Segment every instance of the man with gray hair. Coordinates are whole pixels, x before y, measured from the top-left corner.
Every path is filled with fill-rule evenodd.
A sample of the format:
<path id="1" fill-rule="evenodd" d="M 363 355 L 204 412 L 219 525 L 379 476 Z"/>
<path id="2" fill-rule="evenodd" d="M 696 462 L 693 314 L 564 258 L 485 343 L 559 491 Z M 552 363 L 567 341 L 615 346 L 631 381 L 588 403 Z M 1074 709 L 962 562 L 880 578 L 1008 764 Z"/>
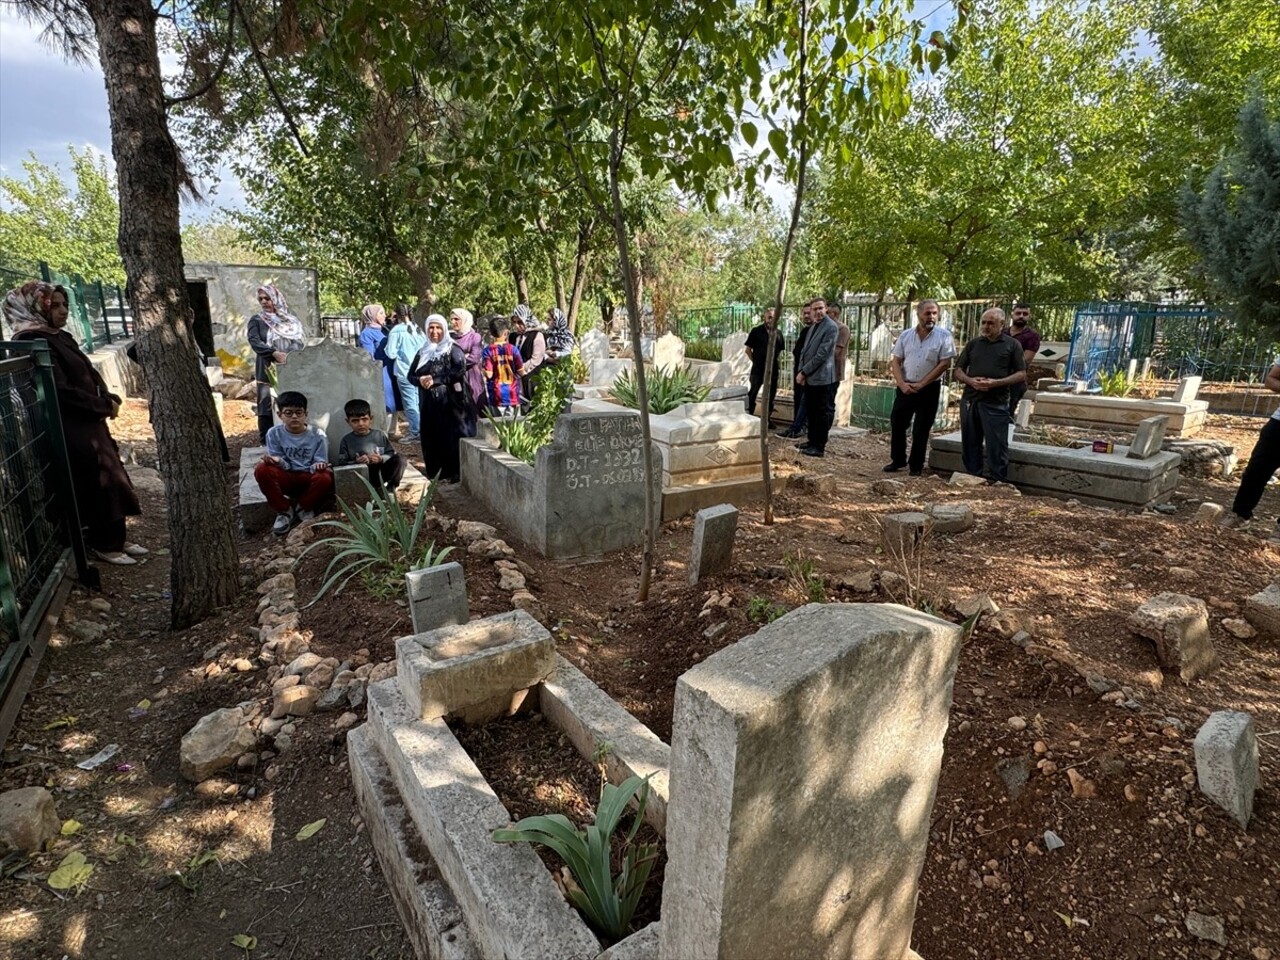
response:
<path id="1" fill-rule="evenodd" d="M 960 406 L 963 460 L 966 471 L 975 476 L 985 476 L 989 484 L 1007 481 L 1009 428 L 1012 421 L 1008 404 L 1010 386 L 1025 382 L 1026 364 L 1022 347 L 1014 338 L 1004 333 L 1005 315 L 1003 310 L 991 307 L 981 315 L 980 335 L 967 343 L 956 362 L 955 376 L 965 387 Z"/>

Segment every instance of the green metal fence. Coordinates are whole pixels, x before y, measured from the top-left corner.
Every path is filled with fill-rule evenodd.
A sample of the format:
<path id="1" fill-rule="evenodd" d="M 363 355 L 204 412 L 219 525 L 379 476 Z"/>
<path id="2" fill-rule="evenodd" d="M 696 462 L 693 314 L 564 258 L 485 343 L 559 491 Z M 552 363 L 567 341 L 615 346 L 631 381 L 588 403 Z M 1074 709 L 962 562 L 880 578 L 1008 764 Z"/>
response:
<path id="1" fill-rule="evenodd" d="M 48 343 L 42 341 L 0 342 L 0 743 L 4 738 L 42 650 L 37 644 L 40 624 L 64 576 L 74 567 L 81 581 L 95 587 L 98 573 L 87 564 L 58 407 Z"/>
<path id="2" fill-rule="evenodd" d="M 67 291 L 69 308 L 68 329 L 86 352 L 92 353 L 97 346 L 132 336 L 132 321 L 122 287 L 97 280 L 87 280 L 79 275 L 56 271 L 43 261 L 26 261 L 0 253 L 0 294 L 35 278 L 61 286 Z M 5 332 L 0 327 L 0 337 Z"/>

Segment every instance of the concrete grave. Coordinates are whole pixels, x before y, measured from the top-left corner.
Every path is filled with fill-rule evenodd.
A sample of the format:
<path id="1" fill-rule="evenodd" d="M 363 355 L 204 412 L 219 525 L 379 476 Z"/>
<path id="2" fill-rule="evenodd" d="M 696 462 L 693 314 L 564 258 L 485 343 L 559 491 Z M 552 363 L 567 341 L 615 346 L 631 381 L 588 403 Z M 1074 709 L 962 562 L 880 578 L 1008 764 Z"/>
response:
<path id="1" fill-rule="evenodd" d="M 725 570 L 730 566 L 739 513 L 737 508 L 727 503 L 699 510 L 695 515 L 691 558 L 689 570 L 690 584 L 696 584 L 703 578 Z"/>
<path id="2" fill-rule="evenodd" d="M 1245 617 L 1258 631 L 1261 635 L 1273 640 L 1280 640 L 1280 581 L 1247 598 L 1244 613 Z"/>
<path id="3" fill-rule="evenodd" d="M 685 346 L 683 340 L 673 332 L 667 332 L 656 341 L 653 354 L 653 364 L 655 368 L 671 372 L 679 369 L 685 365 Z"/>
<path id="4" fill-rule="evenodd" d="M 326 432 L 331 460 L 336 458 L 342 438 L 349 432 L 343 408 L 351 399 L 362 399 L 368 402 L 374 414 L 375 425 L 381 425 L 385 406 L 381 365 L 361 349 L 353 345 L 328 338 L 308 342 L 307 348 L 290 356 L 287 364 L 276 365 L 278 394 L 294 389 L 308 397 L 308 418 L 310 423 Z"/>
<path id="5" fill-rule="evenodd" d="M 1189 403 L 1195 400 L 1203 380 L 1202 376 L 1190 376 L 1180 379 L 1176 385 L 1172 399 L 1175 403 Z"/>
<path id="6" fill-rule="evenodd" d="M 723 362 L 694 359 L 685 359 L 683 365 L 695 382 L 710 387 L 725 387 L 734 383 L 734 372 L 732 364 Z"/>
<path id="7" fill-rule="evenodd" d="M 397 640 L 397 674 L 406 704 L 416 717 L 426 720 L 455 715 L 467 724 L 479 724 L 514 712 L 524 702 L 526 692 L 549 675 L 554 665 L 555 643 L 547 630 L 524 610 L 518 610 L 463 624 L 447 626 Z"/>
<path id="8" fill-rule="evenodd" d="M 450 562 L 428 568 L 409 571 L 405 576 L 407 597 L 414 631 L 419 634 L 445 626 L 466 624 L 470 620 L 464 570 L 458 562 Z"/>
<path id="9" fill-rule="evenodd" d="M 1251 714 L 1234 711 L 1219 711 L 1212 714 L 1201 728 L 1194 741 L 1197 780 L 1200 791 L 1229 813 L 1243 829 L 1247 827 L 1252 815 L 1254 794 L 1259 780 L 1259 753 L 1254 722 Z"/>
<path id="10" fill-rule="evenodd" d="M 1129 618 L 1130 629 L 1136 634 L 1154 642 L 1159 663 L 1164 667 L 1178 670 L 1183 681 L 1191 681 L 1211 673 L 1218 668 L 1220 662 L 1209 634 L 1207 605 L 1202 600 L 1181 594 L 1165 592 L 1157 595 L 1140 606 Z"/>
<path id="11" fill-rule="evenodd" d="M 1184 438 L 1196 435 L 1204 428 L 1209 404 L 1205 401 L 1193 400 L 1181 402 L 1170 399 L 1146 399 L 1057 393 L 1045 391 L 1037 394 L 1033 410 L 1033 420 L 1110 431 L 1131 431 L 1141 420 L 1158 415 L 1168 416 L 1167 435 L 1174 438 Z"/>
<path id="12" fill-rule="evenodd" d="M 1163 414 L 1143 419 L 1138 424 L 1132 441 L 1129 446 L 1126 454 L 1128 458 L 1144 460 L 1160 452 L 1167 430 L 1169 418 Z"/>
<path id="13" fill-rule="evenodd" d="M 958 626 L 897 605 L 813 604 L 796 610 L 691 669 L 677 683 L 659 957 L 669 960 L 752 957 L 899 958 L 908 956 L 920 872 L 924 861 L 961 636 Z"/>
<path id="14" fill-rule="evenodd" d="M 610 355 L 610 342 L 608 336 L 598 328 L 593 328 L 579 338 L 577 342 L 578 351 L 583 361 L 589 365 L 594 360 L 608 360 Z"/>
<path id="15" fill-rule="evenodd" d="M 1129 509 L 1139 509 L 1166 501 L 1177 487 L 1180 458 L 1177 453 L 1159 452 L 1144 460 L 1127 458 L 1127 447 L 1117 445 L 1113 454 L 1098 454 L 1087 448 L 1076 449 L 1041 445 L 1014 440 L 1009 447 L 1009 480 L 1024 493 L 1076 500 L 1097 505 Z M 932 438 L 928 463 L 935 470 L 963 473 L 961 434 L 957 432 Z M 1037 398 L 1037 409 L 1043 398 Z"/>
<path id="16" fill-rule="evenodd" d="M 736 332 L 728 335 L 722 343 L 722 362 L 730 364 L 732 372 L 732 383 L 745 384 L 749 382 L 751 367 L 751 362 L 745 354 L 746 332 Z"/>
<path id="17" fill-rule="evenodd" d="M 661 513 L 661 476 L 645 477 L 639 412 L 608 404 L 589 412 L 579 412 L 577 403 L 573 412 L 560 416 L 551 443 L 539 450 L 534 466 L 527 465 L 480 438 L 462 440 L 461 446 L 461 471 L 464 488 L 501 519 L 503 527 L 550 559 L 590 558 L 642 542 L 644 529 L 644 496 L 652 497 L 655 520 Z"/>
<path id="18" fill-rule="evenodd" d="M 1018 402 L 1014 418 L 1014 425 L 1020 429 L 1025 429 L 1029 426 L 1033 409 L 1033 402 L 1025 397 Z"/>
<path id="19" fill-rule="evenodd" d="M 616 379 L 629 371 L 634 377 L 634 363 L 629 359 L 614 359 L 604 358 L 590 360 L 587 364 L 590 385 L 607 389 L 612 387 Z"/>

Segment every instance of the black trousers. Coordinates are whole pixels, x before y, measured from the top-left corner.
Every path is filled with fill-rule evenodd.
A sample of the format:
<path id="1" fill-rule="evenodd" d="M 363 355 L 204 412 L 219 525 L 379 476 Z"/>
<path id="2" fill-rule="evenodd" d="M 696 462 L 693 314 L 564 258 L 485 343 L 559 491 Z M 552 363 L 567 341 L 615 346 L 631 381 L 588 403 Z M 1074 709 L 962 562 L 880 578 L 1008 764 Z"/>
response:
<path id="1" fill-rule="evenodd" d="M 406 468 L 406 461 L 398 454 L 393 454 L 388 458 L 383 460 L 379 463 L 367 465 L 370 483 L 376 490 L 381 491 L 385 488 L 391 491 L 395 491 L 401 482 Z"/>
<path id="2" fill-rule="evenodd" d="M 1253 512 L 1261 500 L 1267 484 L 1280 465 L 1280 419 L 1269 418 L 1263 427 L 1242 477 L 1232 508 L 1234 513 L 1246 519 L 1252 518 Z"/>
<path id="3" fill-rule="evenodd" d="M 912 472 L 922 471 L 926 458 L 927 445 L 936 418 L 941 388 L 941 380 L 935 380 L 916 392 L 908 394 L 897 389 L 890 416 L 891 436 L 891 463 L 896 466 L 907 464 Z M 910 427 L 912 435 L 910 457 L 907 451 L 907 432 Z"/>
<path id="4" fill-rule="evenodd" d="M 962 398 L 960 407 L 963 461 L 967 473 L 977 476 L 985 476 L 990 481 L 1007 482 L 1009 449 L 1008 429 L 1011 422 L 1006 399 L 987 401 Z"/>
<path id="5" fill-rule="evenodd" d="M 1009 408 L 1011 417 L 1016 418 L 1017 410 L 1018 405 L 1025 395 L 1028 388 L 1024 382 L 1019 384 L 1015 384 L 1010 387 Z"/>
<path id="6" fill-rule="evenodd" d="M 808 413 L 808 446 L 824 452 L 835 415 L 835 400 L 839 383 L 832 383 L 827 385 L 815 386 L 805 384 L 804 395 Z"/>
<path id="7" fill-rule="evenodd" d="M 752 371 L 749 381 L 749 390 L 746 408 L 748 414 L 754 415 L 759 393 L 763 386 L 764 374 L 763 370 L 759 372 Z M 769 418 L 774 412 L 776 397 L 778 386 L 779 370 L 775 368 L 770 386 L 769 404 L 763 418 L 767 424 Z"/>

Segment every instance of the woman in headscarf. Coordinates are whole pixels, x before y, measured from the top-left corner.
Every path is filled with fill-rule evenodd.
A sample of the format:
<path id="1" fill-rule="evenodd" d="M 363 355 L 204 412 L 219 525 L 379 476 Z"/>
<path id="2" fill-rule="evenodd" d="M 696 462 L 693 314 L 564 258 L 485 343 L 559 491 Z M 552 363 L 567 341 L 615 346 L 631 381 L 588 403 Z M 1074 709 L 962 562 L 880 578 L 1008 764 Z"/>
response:
<path id="1" fill-rule="evenodd" d="M 526 407 L 532 402 L 536 392 L 537 374 L 546 357 L 546 344 L 545 335 L 536 317 L 529 306 L 525 304 L 518 304 L 511 315 L 512 329 L 509 340 L 519 350 L 523 366 L 523 373 L 521 380 L 522 401 Z"/>
<path id="2" fill-rule="evenodd" d="M 385 308 L 379 304 L 367 304 L 362 309 L 363 328 L 357 339 L 360 346 L 383 367 L 383 378 L 385 409 L 388 416 L 388 429 L 390 429 L 392 417 L 398 408 L 392 377 L 393 362 L 385 351 L 385 345 L 387 334 L 385 330 L 386 314 Z"/>
<path id="3" fill-rule="evenodd" d="M 403 314 L 402 319 L 388 333 L 384 351 L 391 364 L 402 406 L 408 424 L 409 432 L 400 442 L 405 443 L 418 443 L 420 435 L 420 421 L 418 401 L 418 388 L 409 378 L 410 366 L 426 341 L 424 333 L 413 320 L 407 304 L 399 304 L 396 309 L 397 316 Z M 434 313 L 428 320 L 436 320 L 444 327 L 444 317 Z"/>
<path id="4" fill-rule="evenodd" d="M 134 557 L 146 554 L 148 549 L 126 540 L 126 517 L 141 515 L 140 505 L 106 422 L 116 417 L 122 404 L 121 398 L 112 394 L 70 333 L 64 330 L 68 315 L 68 295 L 64 288 L 32 280 L 7 293 L 2 310 L 18 341 L 41 340 L 48 342 L 59 409 L 80 520 L 87 528 L 86 541 L 102 561 L 118 565 L 135 564 Z"/>
<path id="5" fill-rule="evenodd" d="M 288 354 L 304 348 L 304 332 L 301 321 L 289 311 L 284 294 L 273 284 L 264 284 L 257 289 L 259 311 L 249 319 L 247 337 L 250 346 L 256 355 L 255 368 L 255 379 L 257 387 L 257 411 L 260 442 L 265 443 L 266 434 L 273 424 L 270 372 L 271 365 L 287 363 Z"/>
<path id="6" fill-rule="evenodd" d="M 443 317 L 433 314 L 427 321 L 427 339 L 410 366 L 407 377 L 419 387 L 420 436 L 426 476 L 452 483 L 460 480 L 459 443 L 461 438 L 475 436 L 477 413 L 470 387 L 465 353 L 447 334 Z"/>
<path id="7" fill-rule="evenodd" d="M 471 391 L 473 402 L 477 408 L 485 407 L 486 399 L 483 372 L 483 340 L 479 332 L 474 329 L 474 319 L 471 312 L 462 308 L 453 308 L 450 315 L 450 324 L 453 340 L 457 347 L 461 349 L 466 359 L 466 378 Z"/>
<path id="8" fill-rule="evenodd" d="M 567 316 L 557 307 L 552 307 L 549 313 L 549 319 L 546 337 L 548 362 L 553 364 L 571 354 L 577 341 L 569 328 Z"/>

